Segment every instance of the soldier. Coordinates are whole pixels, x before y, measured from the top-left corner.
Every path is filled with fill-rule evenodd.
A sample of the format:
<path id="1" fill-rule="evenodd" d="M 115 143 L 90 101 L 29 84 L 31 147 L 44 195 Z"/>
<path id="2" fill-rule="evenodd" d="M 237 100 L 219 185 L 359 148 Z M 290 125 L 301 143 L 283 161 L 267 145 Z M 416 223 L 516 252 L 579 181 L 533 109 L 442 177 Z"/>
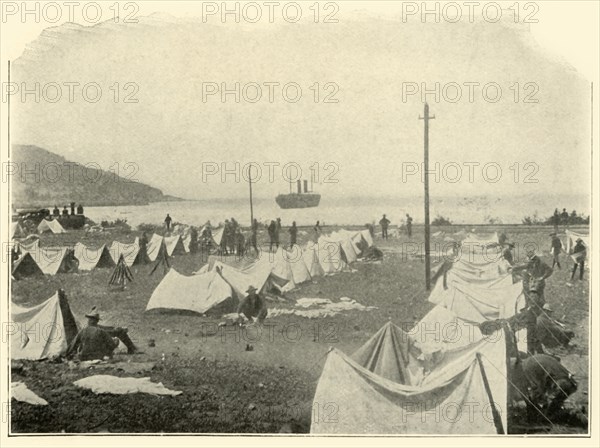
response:
<path id="1" fill-rule="evenodd" d="M 113 352 L 119 343 L 119 339 L 111 337 L 108 332 L 98 327 L 100 317 L 98 313 L 85 314 L 85 316 L 88 320 L 88 325 L 79 332 L 67 351 L 67 356 L 74 353 L 78 353 L 80 360 L 83 361 L 99 359 L 106 357 L 112 357 Z"/>
<path id="2" fill-rule="evenodd" d="M 578 265 L 580 268 L 580 277 L 579 275 L 580 280 L 583 280 L 585 259 L 586 257 L 586 248 L 581 238 L 578 238 L 575 245 L 573 249 L 572 257 L 575 261 L 572 272 L 571 279 L 573 281 Z"/>
<path id="3" fill-rule="evenodd" d="M 413 219 L 407 212 L 406 217 L 406 228 L 408 237 L 411 237 L 412 235 L 412 223 Z"/>
<path id="4" fill-rule="evenodd" d="M 253 286 L 249 286 L 247 291 L 248 295 L 243 299 L 238 308 L 238 314 L 241 318 L 242 314 L 252 322 L 254 317 L 256 317 L 259 324 L 263 322 L 267 315 L 267 308 L 265 303 L 261 296 L 257 293 L 257 289 Z"/>
<path id="5" fill-rule="evenodd" d="M 559 260 L 559 256 L 563 248 L 562 243 L 560 239 L 555 232 L 550 234 L 551 240 L 551 252 L 553 256 L 553 260 L 552 269 L 555 265 L 558 266 L 558 269 L 561 269 L 560 261 Z"/>
<path id="6" fill-rule="evenodd" d="M 390 219 L 387 219 L 385 214 L 383 214 L 383 216 L 379 223 L 381 226 L 382 235 L 382 239 L 388 240 L 388 227 L 390 223 Z"/>
<path id="7" fill-rule="evenodd" d="M 274 220 L 271 220 L 271 221 L 267 229 L 270 243 L 269 247 L 269 251 L 272 251 L 273 245 L 275 244 L 276 240 L 276 233 L 277 225 Z"/>
<path id="8" fill-rule="evenodd" d="M 169 232 L 171 228 L 171 225 L 172 219 L 168 213 L 164 221 L 166 225 L 166 229 L 168 233 Z"/>
<path id="9" fill-rule="evenodd" d="M 527 294 L 534 286 L 541 297 L 544 297 L 545 280 L 552 275 L 553 269 L 541 260 L 534 250 L 527 253 L 528 261 L 524 264 L 522 264 L 513 268 L 513 273 L 518 274 L 523 272 L 523 290 L 527 296 Z"/>
<path id="10" fill-rule="evenodd" d="M 277 250 L 279 247 L 280 236 L 281 226 L 281 218 L 278 217 L 276 221 L 276 225 L 274 234 L 275 238 L 275 242 Z"/>
<path id="11" fill-rule="evenodd" d="M 297 245 L 297 238 L 298 228 L 296 227 L 296 223 L 294 220 L 289 230 L 290 236 L 290 250 L 296 243 Z"/>
<path id="12" fill-rule="evenodd" d="M 505 242 L 504 244 L 504 248 L 502 254 L 503 258 L 512 266 L 514 263 L 514 257 L 512 251 L 515 247 L 514 243 L 509 242 Z"/>

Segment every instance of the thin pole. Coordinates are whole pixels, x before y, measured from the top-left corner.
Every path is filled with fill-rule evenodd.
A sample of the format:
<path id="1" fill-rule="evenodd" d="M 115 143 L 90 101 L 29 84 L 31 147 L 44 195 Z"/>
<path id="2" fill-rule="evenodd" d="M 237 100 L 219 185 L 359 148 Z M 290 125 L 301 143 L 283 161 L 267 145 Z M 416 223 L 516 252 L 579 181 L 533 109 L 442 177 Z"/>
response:
<path id="1" fill-rule="evenodd" d="M 426 290 L 430 290 L 431 286 L 430 241 L 430 226 L 429 203 L 429 120 L 435 118 L 435 116 L 429 117 L 429 107 L 427 103 L 424 104 L 424 116 L 418 118 L 424 120 L 424 203 L 425 225 L 425 282 Z"/>
<path id="2" fill-rule="evenodd" d="M 252 189 L 252 185 L 251 170 L 251 166 L 250 164 L 248 169 L 249 189 L 250 208 L 251 218 L 251 228 L 252 228 L 254 220 L 253 215 L 253 208 Z"/>

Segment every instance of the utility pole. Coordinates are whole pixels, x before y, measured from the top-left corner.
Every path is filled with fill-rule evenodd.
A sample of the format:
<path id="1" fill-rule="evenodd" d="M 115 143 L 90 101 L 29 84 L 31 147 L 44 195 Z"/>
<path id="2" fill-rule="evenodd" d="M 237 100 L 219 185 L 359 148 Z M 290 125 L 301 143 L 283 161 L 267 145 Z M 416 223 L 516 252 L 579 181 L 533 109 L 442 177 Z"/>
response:
<path id="1" fill-rule="evenodd" d="M 249 190 L 250 201 L 251 225 L 251 229 L 252 227 L 254 222 L 253 215 L 253 209 L 252 190 L 252 183 L 251 170 L 252 166 L 248 164 L 248 170 Z"/>
<path id="2" fill-rule="evenodd" d="M 427 103 L 424 104 L 424 116 L 418 118 L 424 121 L 424 201 L 425 223 L 425 276 L 426 290 L 431 290 L 430 265 L 430 227 L 429 204 L 429 119 L 435 119 L 435 116 L 429 116 L 429 107 Z"/>

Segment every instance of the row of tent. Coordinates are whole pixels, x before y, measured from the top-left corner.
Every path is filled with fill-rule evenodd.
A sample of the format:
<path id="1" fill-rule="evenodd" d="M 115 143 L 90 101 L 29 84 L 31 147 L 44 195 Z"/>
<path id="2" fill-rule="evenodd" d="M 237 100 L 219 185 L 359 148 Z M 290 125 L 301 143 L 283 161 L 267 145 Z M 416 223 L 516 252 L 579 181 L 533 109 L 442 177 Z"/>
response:
<path id="1" fill-rule="evenodd" d="M 364 251 L 374 244 L 368 230 L 356 232 L 342 230 L 319 238 L 317 242 L 309 242 L 303 247 L 296 245 L 288 249 L 280 247 L 274 252 L 261 253 L 254 257 L 244 258 L 210 256 L 205 266 L 192 276 L 184 276 L 172 268 L 166 275 L 154 291 L 145 310 L 160 309 L 172 309 L 187 310 L 203 313 L 214 309 L 223 310 L 228 301 L 238 301 L 244 297 L 249 286 L 255 286 L 262 294 L 272 289 L 282 292 L 293 290 L 296 286 L 321 276 L 330 275 L 349 269 L 349 265 L 357 260 Z"/>
<path id="2" fill-rule="evenodd" d="M 248 286 L 252 283 L 264 291 L 273 286 L 285 291 L 316 276 L 325 275 L 325 271 L 320 265 L 320 259 L 335 257 L 327 242 L 339 248 L 346 247 L 343 258 L 354 259 L 350 247 L 359 253 L 374 243 L 368 233 L 343 232 L 334 235 L 330 235 L 318 243 L 328 250 L 322 256 L 318 256 L 318 252 L 312 251 L 312 255 L 306 255 L 307 247 L 302 251 L 298 245 L 288 251 L 281 248 L 274 254 L 265 254 L 263 259 L 252 262 L 240 260 L 235 267 L 211 257 L 208 264 L 196 275 L 184 276 L 171 269 L 154 291 L 146 309 L 163 308 L 189 310 L 203 313 L 231 299 L 243 297 Z M 21 307 L 13 303 L 11 307 L 11 355 L 13 359 L 24 359 L 37 360 L 62 355 L 77 333 L 79 326 L 65 297 L 57 292 L 51 298 L 36 306 L 29 308 Z M 176 246 L 154 237 L 148 245 L 152 249 L 158 244 L 169 250 Z M 342 244 L 342 240 L 351 234 L 354 244 Z M 305 258 L 313 261 L 310 268 L 304 263 Z M 150 251 L 153 258 L 158 256 L 155 250 Z M 329 266 L 331 262 L 324 262 L 325 266 Z"/>
<path id="3" fill-rule="evenodd" d="M 478 323 L 514 315 L 523 303 L 522 286 L 514 283 L 502 257 L 491 258 L 485 254 L 490 250 L 500 250 L 496 234 L 481 236 L 468 234 L 463 241 L 470 252 L 469 256 L 456 261 L 447 272 L 445 281 L 438 280 L 428 300 L 437 305 L 419 322 L 407 331 L 389 322 L 350 357 L 335 348 L 329 352 L 316 391 L 313 405 L 322 407 L 325 402 L 335 404 L 329 415 L 336 418 L 313 419 L 310 433 L 323 434 L 503 434 L 507 432 L 509 370 L 505 334 L 501 328 L 486 337 L 480 331 Z"/>
<path id="4" fill-rule="evenodd" d="M 50 220 L 43 219 L 37 226 L 37 230 L 39 234 L 50 232 L 56 234 L 66 233 L 66 230 L 62 226 L 59 221 L 54 219 Z M 24 238 L 27 236 L 26 232 L 23 228 L 19 222 L 11 222 L 10 231 L 10 239 L 19 238 Z"/>
<path id="5" fill-rule="evenodd" d="M 89 271 L 99 268 L 109 268 L 115 266 L 122 254 L 128 266 L 153 262 L 163 254 L 170 256 L 185 254 L 189 252 L 189 242 L 179 235 L 165 236 L 153 234 L 144 251 L 140 245 L 138 236 L 132 244 L 115 241 L 108 245 L 102 245 L 98 247 L 91 247 L 79 242 L 72 248 L 68 247 L 56 247 L 40 248 L 38 239 L 15 243 L 15 249 L 22 254 L 13 264 L 12 271 L 13 278 L 18 279 L 34 275 L 55 275 L 59 273 L 69 272 L 73 269 L 71 265 L 73 256 L 78 262 L 77 271 Z"/>

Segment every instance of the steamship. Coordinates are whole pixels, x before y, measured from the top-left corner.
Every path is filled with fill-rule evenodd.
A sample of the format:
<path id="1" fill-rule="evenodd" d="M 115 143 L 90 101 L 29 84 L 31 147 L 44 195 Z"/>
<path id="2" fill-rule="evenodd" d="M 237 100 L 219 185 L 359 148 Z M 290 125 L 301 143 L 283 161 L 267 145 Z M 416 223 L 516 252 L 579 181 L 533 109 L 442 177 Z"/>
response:
<path id="1" fill-rule="evenodd" d="M 308 190 L 308 180 L 303 180 L 304 192 L 302 192 L 302 180 L 297 180 L 297 193 L 290 192 L 289 194 L 279 194 L 275 199 L 279 207 L 283 209 L 294 209 L 316 207 L 320 204 L 321 195 Z M 291 182 L 290 184 L 290 191 L 291 189 Z"/>

